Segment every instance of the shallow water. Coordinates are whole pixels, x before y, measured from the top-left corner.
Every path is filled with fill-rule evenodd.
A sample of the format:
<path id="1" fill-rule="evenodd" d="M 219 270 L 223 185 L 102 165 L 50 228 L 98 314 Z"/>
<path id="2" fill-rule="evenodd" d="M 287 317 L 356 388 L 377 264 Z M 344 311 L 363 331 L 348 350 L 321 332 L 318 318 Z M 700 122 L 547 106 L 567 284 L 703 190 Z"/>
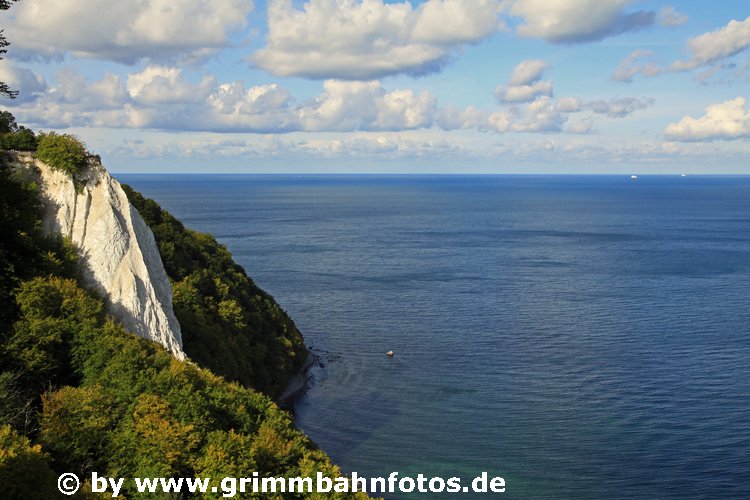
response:
<path id="1" fill-rule="evenodd" d="M 117 178 L 156 200 L 192 228 L 213 233 L 262 288 L 273 294 L 296 322 L 313 348 L 330 353 L 325 368 L 313 370 L 314 385 L 295 407 L 297 422 L 342 468 L 365 476 L 414 475 L 472 478 L 482 471 L 505 477 L 509 497 L 524 498 L 746 498 L 750 497 L 750 177 L 641 176 L 635 183 L 626 176 L 482 176 L 462 177 L 121 175 Z"/>

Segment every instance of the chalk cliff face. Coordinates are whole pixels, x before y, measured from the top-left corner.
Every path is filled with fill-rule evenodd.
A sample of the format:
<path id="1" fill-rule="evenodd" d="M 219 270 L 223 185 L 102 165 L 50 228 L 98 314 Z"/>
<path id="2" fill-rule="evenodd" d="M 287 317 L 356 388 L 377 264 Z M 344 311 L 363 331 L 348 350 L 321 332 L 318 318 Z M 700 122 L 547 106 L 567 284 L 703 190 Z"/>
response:
<path id="1" fill-rule="evenodd" d="M 138 335 L 161 344 L 179 359 L 184 359 L 180 325 L 173 311 L 171 287 L 152 233 L 137 211 L 129 202 L 119 183 L 113 179 L 100 163 L 92 160 L 86 169 L 73 179 L 71 175 L 51 168 L 30 154 L 15 153 L 15 168 L 38 183 L 45 205 L 43 220 L 44 229 L 47 234 L 59 234 L 70 239 L 80 249 L 86 285 L 96 290 L 105 297 L 111 314 L 120 321 L 125 328 Z"/>

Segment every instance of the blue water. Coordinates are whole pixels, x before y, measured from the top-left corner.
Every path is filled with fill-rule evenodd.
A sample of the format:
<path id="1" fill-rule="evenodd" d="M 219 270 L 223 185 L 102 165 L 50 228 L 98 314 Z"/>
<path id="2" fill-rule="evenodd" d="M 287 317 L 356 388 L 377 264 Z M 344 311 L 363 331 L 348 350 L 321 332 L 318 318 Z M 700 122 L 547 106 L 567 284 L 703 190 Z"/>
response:
<path id="1" fill-rule="evenodd" d="M 370 177 L 344 176 L 159 176 L 121 175 L 120 179 L 161 203 L 190 227 L 215 234 L 253 278 L 284 306 L 316 350 L 327 351 L 325 367 L 313 371 L 314 385 L 295 407 L 297 422 L 344 470 L 371 476 L 423 474 L 470 479 L 482 471 L 505 478 L 510 498 L 750 498 L 750 177 L 642 176 L 635 183 L 626 176 Z"/>

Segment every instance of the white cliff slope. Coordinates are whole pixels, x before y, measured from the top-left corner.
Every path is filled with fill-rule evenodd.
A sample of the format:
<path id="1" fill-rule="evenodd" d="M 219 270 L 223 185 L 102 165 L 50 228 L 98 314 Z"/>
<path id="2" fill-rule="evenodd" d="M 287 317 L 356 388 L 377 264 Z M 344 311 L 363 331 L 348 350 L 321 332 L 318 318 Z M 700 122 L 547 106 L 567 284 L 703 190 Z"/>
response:
<path id="1" fill-rule="evenodd" d="M 137 211 L 129 202 L 119 183 L 113 179 L 100 163 L 92 161 L 83 173 L 77 174 L 75 183 L 70 174 L 53 169 L 30 154 L 15 153 L 15 168 L 38 182 L 45 205 L 43 223 L 46 234 L 59 234 L 71 240 L 80 250 L 85 283 L 105 297 L 111 314 L 129 331 L 162 345 L 178 359 L 186 359 L 182 347 L 181 329 L 173 310 L 171 287 L 152 233 Z"/>

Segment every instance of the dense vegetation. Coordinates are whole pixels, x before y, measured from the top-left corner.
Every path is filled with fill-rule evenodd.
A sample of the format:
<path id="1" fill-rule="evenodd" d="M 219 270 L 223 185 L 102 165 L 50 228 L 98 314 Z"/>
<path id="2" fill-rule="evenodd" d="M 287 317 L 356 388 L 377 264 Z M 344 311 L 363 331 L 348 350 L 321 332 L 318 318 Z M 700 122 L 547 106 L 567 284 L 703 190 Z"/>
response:
<path id="1" fill-rule="evenodd" d="M 22 126 L 18 126 L 13 115 L 7 111 L 0 111 L 0 149 L 10 150 L 31 151 L 36 151 L 37 147 L 37 138 L 32 130 Z"/>
<path id="2" fill-rule="evenodd" d="M 33 130 L 17 125 L 15 118 L 9 111 L 0 111 L 0 149 L 37 152 L 39 158 L 53 168 L 74 175 L 78 173 L 86 166 L 89 156 L 85 146 L 78 138 L 69 134 L 58 134 L 54 132 L 41 132 L 38 137 Z"/>
<path id="3" fill-rule="evenodd" d="M 303 363 L 307 353 L 302 337 L 292 321 L 271 296 L 257 287 L 240 266 L 234 262 L 228 250 L 211 236 L 187 229 L 169 213 L 128 186 L 123 186 L 130 200 L 153 231 L 168 275 L 172 281 L 174 309 L 182 328 L 184 349 L 191 359 L 219 374 L 272 395 L 279 394 L 291 376 Z"/>
<path id="4" fill-rule="evenodd" d="M 78 173 L 87 165 L 88 153 L 84 144 L 74 136 L 69 134 L 58 134 L 54 132 L 39 133 L 37 148 L 36 150 L 39 158 L 52 168 L 66 172 L 73 175 Z"/>
<path id="5" fill-rule="evenodd" d="M 0 383 L 0 480 L 5 498 L 55 498 L 56 475 L 73 471 L 83 478 L 92 471 L 112 477 L 194 476 L 199 477 L 247 476 L 258 470 L 261 476 L 313 476 L 318 470 L 331 477 L 340 473 L 323 452 L 293 426 L 291 418 L 262 393 L 225 379 L 192 363 L 177 361 L 160 346 L 127 332 L 106 313 L 103 300 L 79 285 L 76 249 L 62 240 L 45 238 L 41 231 L 40 204 L 36 186 L 15 177 L 0 155 Z M 175 301 L 185 333 L 186 351 L 200 364 L 214 366 L 234 378 L 267 390 L 278 390 L 305 350 L 295 326 L 268 295 L 259 290 L 213 238 L 186 230 L 175 218 L 130 190 L 130 196 L 142 207 L 158 238 L 175 287 Z M 123 492 L 131 499 L 139 496 L 133 489 Z"/>
<path id="6" fill-rule="evenodd" d="M 0 149 L 24 151 L 35 151 L 37 148 L 37 139 L 33 131 L 24 127 L 20 127 L 19 129 L 12 132 L 0 135 Z"/>

